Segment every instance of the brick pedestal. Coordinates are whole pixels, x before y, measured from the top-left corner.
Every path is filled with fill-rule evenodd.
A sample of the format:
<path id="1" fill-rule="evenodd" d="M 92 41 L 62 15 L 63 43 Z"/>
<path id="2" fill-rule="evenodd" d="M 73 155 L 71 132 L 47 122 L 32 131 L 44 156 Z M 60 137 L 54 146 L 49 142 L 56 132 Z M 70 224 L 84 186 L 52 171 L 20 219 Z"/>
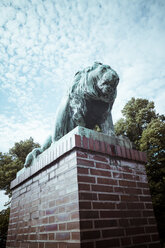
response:
<path id="1" fill-rule="evenodd" d="M 145 154 L 128 147 L 128 143 L 120 140 L 90 131 L 90 135 L 86 135 L 85 129 L 79 127 L 68 134 L 41 155 L 38 158 L 33 165 L 25 170 L 12 182 L 11 187 L 13 192 L 9 228 L 8 233 L 7 248 L 19 247 L 20 248 L 104 248 L 117 247 L 156 248 L 160 247 L 156 224 L 144 165 L 146 161 Z"/>

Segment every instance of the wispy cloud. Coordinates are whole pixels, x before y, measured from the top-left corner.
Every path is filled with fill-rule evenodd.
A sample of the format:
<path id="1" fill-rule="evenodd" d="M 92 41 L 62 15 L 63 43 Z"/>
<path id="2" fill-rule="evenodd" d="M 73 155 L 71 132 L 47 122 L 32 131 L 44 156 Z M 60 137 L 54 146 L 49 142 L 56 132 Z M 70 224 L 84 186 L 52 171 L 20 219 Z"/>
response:
<path id="1" fill-rule="evenodd" d="M 113 111 L 114 120 L 117 120 L 121 115 L 120 111 L 124 105 L 132 96 L 137 97 L 143 97 L 155 101 L 157 110 L 162 113 L 165 109 L 164 92 L 164 80 L 165 74 L 164 70 L 165 52 L 164 46 L 165 42 L 165 20 L 164 16 L 165 8 L 165 2 L 161 0 L 156 1 L 116 0 L 109 1 L 105 0 L 81 0 L 77 1 L 67 0 L 49 0 L 45 1 L 37 0 L 29 1 L 13 0 L 2 0 L 0 4 L 0 70 L 1 110 L 1 120 L 0 133 L 1 139 L 0 150 L 5 151 L 17 141 L 32 136 L 37 141 L 42 143 L 43 139 L 50 133 L 52 128 L 56 109 L 62 97 L 70 84 L 75 73 L 80 69 L 93 63 L 93 61 L 100 61 L 110 65 L 120 74 L 120 83 L 118 89 L 118 94 Z"/>

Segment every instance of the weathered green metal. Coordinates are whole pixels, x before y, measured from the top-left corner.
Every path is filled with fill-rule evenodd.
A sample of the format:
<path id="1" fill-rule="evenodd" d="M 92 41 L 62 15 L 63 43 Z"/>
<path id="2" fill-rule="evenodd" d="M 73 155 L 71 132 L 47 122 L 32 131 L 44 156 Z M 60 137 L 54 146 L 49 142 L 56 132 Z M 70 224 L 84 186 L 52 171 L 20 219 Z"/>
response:
<path id="1" fill-rule="evenodd" d="M 95 62 L 92 66 L 88 67 L 83 70 L 76 73 L 71 87 L 67 95 L 63 99 L 58 109 L 55 120 L 54 132 L 46 141 L 42 147 L 38 149 L 34 149 L 27 157 L 25 163 L 25 167 L 30 166 L 34 158 L 36 157 L 45 150 L 53 143 L 57 141 L 77 126 L 81 126 L 90 129 L 94 130 L 99 131 L 108 135 L 114 135 L 114 131 L 112 119 L 111 111 L 114 101 L 116 97 L 117 90 L 116 90 L 119 80 L 117 73 L 109 66 L 98 62 Z"/>

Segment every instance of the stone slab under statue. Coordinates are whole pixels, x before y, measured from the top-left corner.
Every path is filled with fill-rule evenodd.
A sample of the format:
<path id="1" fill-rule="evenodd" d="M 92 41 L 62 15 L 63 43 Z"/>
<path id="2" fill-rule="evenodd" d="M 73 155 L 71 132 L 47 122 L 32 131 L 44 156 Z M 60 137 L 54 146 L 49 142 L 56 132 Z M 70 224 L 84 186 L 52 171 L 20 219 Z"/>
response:
<path id="1" fill-rule="evenodd" d="M 36 148 L 31 152 L 27 156 L 25 163 L 25 167 L 32 165 L 33 161 L 38 155 L 42 153 L 61 138 L 76 127 L 78 126 L 85 127 L 92 130 L 98 131 L 110 136 L 115 136 L 111 112 L 113 104 L 115 100 L 117 92 L 117 86 L 119 81 L 119 77 L 117 73 L 108 65 L 104 65 L 96 61 L 93 65 L 88 67 L 83 70 L 76 73 L 72 84 L 69 90 L 67 95 L 63 98 L 59 107 L 56 114 L 55 122 L 53 134 L 49 136 L 41 148 Z"/>

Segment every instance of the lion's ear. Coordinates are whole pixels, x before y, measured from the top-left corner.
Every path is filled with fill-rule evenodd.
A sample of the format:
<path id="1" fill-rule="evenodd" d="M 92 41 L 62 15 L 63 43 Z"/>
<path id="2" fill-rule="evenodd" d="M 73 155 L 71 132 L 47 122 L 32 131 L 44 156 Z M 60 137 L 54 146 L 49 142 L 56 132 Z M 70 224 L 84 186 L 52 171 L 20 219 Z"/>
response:
<path id="1" fill-rule="evenodd" d="M 95 60 L 94 65 L 102 65 L 102 63 L 97 61 L 96 62 Z"/>
<path id="2" fill-rule="evenodd" d="M 79 71 L 77 72 L 76 72 L 75 76 L 76 76 L 82 72 Z"/>

